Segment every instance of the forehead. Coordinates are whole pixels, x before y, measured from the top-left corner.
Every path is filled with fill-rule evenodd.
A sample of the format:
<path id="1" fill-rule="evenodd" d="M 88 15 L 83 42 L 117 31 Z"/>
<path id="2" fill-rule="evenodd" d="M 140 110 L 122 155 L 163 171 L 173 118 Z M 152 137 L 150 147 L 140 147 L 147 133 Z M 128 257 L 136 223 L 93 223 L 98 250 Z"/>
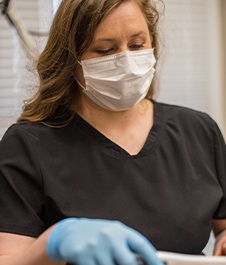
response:
<path id="1" fill-rule="evenodd" d="M 113 35 L 122 34 L 122 32 L 125 34 L 132 34 L 136 32 L 134 31 L 148 31 L 148 28 L 146 20 L 139 5 L 134 1 L 126 1 L 118 6 L 109 13 L 101 22 L 96 29 L 95 33 L 94 34 L 94 40 L 100 37 L 107 37 L 104 35 Z"/>

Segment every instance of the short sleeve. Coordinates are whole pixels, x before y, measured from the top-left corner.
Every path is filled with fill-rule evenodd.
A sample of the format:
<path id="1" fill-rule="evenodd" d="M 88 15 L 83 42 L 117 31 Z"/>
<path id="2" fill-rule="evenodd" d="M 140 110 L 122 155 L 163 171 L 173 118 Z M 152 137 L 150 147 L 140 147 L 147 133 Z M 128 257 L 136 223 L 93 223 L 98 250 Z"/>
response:
<path id="1" fill-rule="evenodd" d="M 225 142 L 221 133 L 216 123 L 214 122 L 213 128 L 214 140 L 214 148 L 215 160 L 216 170 L 218 178 L 218 180 L 222 188 L 223 194 L 223 196 L 221 200 L 218 208 L 215 212 L 213 216 L 214 219 L 225 219 L 226 217 L 226 147 Z"/>
<path id="2" fill-rule="evenodd" d="M 25 130 L 20 124 L 11 126 L 0 141 L 0 214 L 0 232 L 6 232 L 18 234 L 35 237 L 39 236 L 46 228 L 44 220 L 42 218 L 44 210 L 44 199 L 42 181 L 35 150 L 37 147 L 38 142 L 36 138 Z"/>

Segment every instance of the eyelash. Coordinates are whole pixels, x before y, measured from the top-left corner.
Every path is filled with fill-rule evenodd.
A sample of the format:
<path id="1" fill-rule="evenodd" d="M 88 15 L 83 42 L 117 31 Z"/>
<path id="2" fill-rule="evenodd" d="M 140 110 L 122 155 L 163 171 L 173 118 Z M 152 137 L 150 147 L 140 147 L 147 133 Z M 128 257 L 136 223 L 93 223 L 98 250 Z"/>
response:
<path id="1" fill-rule="evenodd" d="M 114 50 L 113 48 L 111 49 L 101 50 L 97 50 L 96 52 L 103 55 L 107 54 Z"/>
<path id="2" fill-rule="evenodd" d="M 99 50 L 95 51 L 99 54 L 104 55 L 111 53 L 114 49 L 112 48 L 110 49 L 103 50 Z M 130 45 L 130 47 L 129 45 L 130 49 L 134 50 L 139 49 L 144 47 L 144 45 L 142 44 L 138 44 L 134 45 Z"/>
<path id="3" fill-rule="evenodd" d="M 130 48 L 135 49 L 139 49 L 144 47 L 144 45 L 142 44 L 133 44 L 135 45 L 131 45 Z"/>

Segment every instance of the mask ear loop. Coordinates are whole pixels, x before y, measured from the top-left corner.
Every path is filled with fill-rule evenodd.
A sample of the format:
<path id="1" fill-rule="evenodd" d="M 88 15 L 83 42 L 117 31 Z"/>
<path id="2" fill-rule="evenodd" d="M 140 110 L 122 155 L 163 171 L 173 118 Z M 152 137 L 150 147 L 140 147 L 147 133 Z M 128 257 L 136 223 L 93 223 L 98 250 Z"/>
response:
<path id="1" fill-rule="evenodd" d="M 77 62 L 78 63 L 82 66 L 82 64 L 78 59 Z"/>
<path id="2" fill-rule="evenodd" d="M 80 87 L 84 89 L 82 90 L 86 90 L 86 89 L 78 80 L 75 76 L 74 74 L 74 78 Z M 77 62 L 78 63 L 82 66 L 82 64 L 78 59 Z"/>

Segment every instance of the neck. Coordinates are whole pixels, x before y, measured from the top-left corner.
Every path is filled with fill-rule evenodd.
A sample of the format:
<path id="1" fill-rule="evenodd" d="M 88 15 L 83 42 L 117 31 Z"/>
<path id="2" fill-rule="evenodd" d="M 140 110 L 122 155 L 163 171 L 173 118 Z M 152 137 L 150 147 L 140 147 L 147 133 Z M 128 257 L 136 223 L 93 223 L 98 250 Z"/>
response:
<path id="1" fill-rule="evenodd" d="M 90 106 L 90 104 L 86 104 L 82 101 L 82 108 L 78 114 L 91 125 L 97 130 L 110 140 L 115 143 L 129 153 L 129 154 L 134 155 L 138 154 L 144 145 L 153 124 L 153 105 L 151 101 L 144 99 L 139 103 L 132 108 L 128 110 L 119 112 L 106 110 L 99 107 L 92 102 Z"/>

